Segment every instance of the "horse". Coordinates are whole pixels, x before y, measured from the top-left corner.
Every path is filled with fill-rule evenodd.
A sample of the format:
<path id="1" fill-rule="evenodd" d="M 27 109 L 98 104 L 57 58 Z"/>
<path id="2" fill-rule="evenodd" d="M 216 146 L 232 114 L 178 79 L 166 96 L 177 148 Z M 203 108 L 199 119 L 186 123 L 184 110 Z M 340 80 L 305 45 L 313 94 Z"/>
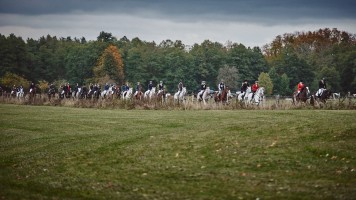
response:
<path id="1" fill-rule="evenodd" d="M 78 88 L 72 91 L 71 94 L 72 98 L 75 99 L 75 98 L 79 99 L 81 88 L 82 87 L 78 87 Z"/>
<path id="2" fill-rule="evenodd" d="M 94 89 L 93 97 L 97 99 L 99 99 L 100 93 L 101 95 L 101 91 L 100 87 L 97 87 L 95 91 Z"/>
<path id="3" fill-rule="evenodd" d="M 128 100 L 132 98 L 132 95 L 133 89 L 131 88 L 130 87 L 128 91 L 124 91 L 122 94 L 122 99 L 124 100 Z"/>
<path id="4" fill-rule="evenodd" d="M 207 100 L 208 100 L 210 93 L 210 87 L 206 87 L 206 88 L 202 94 L 203 95 L 199 95 L 198 93 L 197 98 L 198 102 L 204 101 L 203 102 L 205 106 Z"/>
<path id="5" fill-rule="evenodd" d="M 103 90 L 100 95 L 101 95 L 101 96 L 103 99 L 106 98 L 107 94 L 108 94 L 108 90 Z"/>
<path id="6" fill-rule="evenodd" d="M 301 102 L 306 103 L 306 102 L 308 99 L 308 95 L 310 94 L 309 87 L 303 87 L 299 94 L 299 96 L 297 92 L 294 92 L 293 97 L 293 104 L 297 104 L 295 103 Z"/>
<path id="7" fill-rule="evenodd" d="M 136 92 L 135 96 L 134 96 L 136 100 L 142 100 L 143 94 L 144 93 L 140 90 Z"/>
<path id="8" fill-rule="evenodd" d="M 218 93 L 220 92 L 214 92 L 214 98 L 215 102 L 220 102 L 227 103 L 228 101 L 229 96 L 230 94 L 228 93 L 231 93 L 227 85 L 224 90 L 221 91 L 221 94 Z"/>
<path id="9" fill-rule="evenodd" d="M 17 92 L 17 88 L 13 88 L 10 93 L 10 96 L 14 98 L 16 97 Z"/>
<path id="10" fill-rule="evenodd" d="M 184 88 L 183 86 L 182 91 L 179 91 L 174 94 L 174 99 L 175 103 L 177 100 L 178 104 L 179 102 L 183 102 L 184 100 L 184 96 L 185 96 L 187 91 L 185 86 Z"/>
<path id="11" fill-rule="evenodd" d="M 242 93 L 240 92 L 241 93 L 236 93 L 238 94 L 237 97 L 238 101 L 241 101 L 239 102 L 243 101 L 247 101 L 248 97 L 248 96 L 251 92 L 251 87 L 247 87 L 246 91 Z"/>
<path id="12" fill-rule="evenodd" d="M 159 101 L 164 102 L 166 98 L 166 90 L 164 89 L 163 88 L 162 92 L 157 93 L 157 101 Z"/>
<path id="13" fill-rule="evenodd" d="M 113 98 L 116 97 L 116 98 L 120 98 L 121 96 L 121 88 L 116 86 L 113 86 L 112 91 L 113 89 Z"/>
<path id="14" fill-rule="evenodd" d="M 35 97 L 37 89 L 36 87 L 32 88 L 31 88 L 29 92 L 29 97 L 31 98 Z"/>
<path id="15" fill-rule="evenodd" d="M 87 98 L 88 92 L 88 90 L 86 86 L 83 86 L 80 91 L 78 90 L 77 96 L 78 94 L 78 99 L 83 99 Z"/>
<path id="16" fill-rule="evenodd" d="M 147 90 L 144 94 L 144 98 L 150 100 L 151 100 L 152 96 L 156 93 L 155 92 L 156 87 L 152 87 L 152 89 L 151 90 Z"/>
<path id="17" fill-rule="evenodd" d="M 115 86 L 113 85 L 111 86 L 110 86 L 106 93 L 106 96 L 109 98 L 107 99 L 113 98 L 113 96 L 115 92 Z"/>
<path id="18" fill-rule="evenodd" d="M 49 88 L 47 93 L 49 101 L 52 97 L 55 97 L 55 88 Z"/>
<path id="19" fill-rule="evenodd" d="M 313 99 L 321 102 L 326 103 L 326 100 L 330 98 L 332 96 L 332 92 L 330 90 L 326 89 L 322 92 L 322 95 L 320 97 L 316 95 L 316 92 L 313 96 L 312 94 Z"/>
<path id="20" fill-rule="evenodd" d="M 264 87 L 260 87 L 260 89 L 259 87 L 253 96 L 253 93 L 252 92 L 248 94 L 247 101 L 247 102 L 257 104 L 255 105 L 259 105 L 259 104 L 263 99 L 264 95 L 264 91 L 265 91 Z"/>

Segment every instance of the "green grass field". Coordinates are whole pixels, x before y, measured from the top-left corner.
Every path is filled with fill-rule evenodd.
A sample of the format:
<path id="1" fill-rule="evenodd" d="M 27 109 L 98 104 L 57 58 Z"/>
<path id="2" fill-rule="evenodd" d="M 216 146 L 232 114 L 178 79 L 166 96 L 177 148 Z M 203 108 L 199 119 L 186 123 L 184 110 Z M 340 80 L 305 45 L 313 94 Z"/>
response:
<path id="1" fill-rule="evenodd" d="M 355 199 L 356 192 L 356 111 L 350 110 L 189 110 L 184 111 L 152 110 L 95 109 L 48 106 L 32 106 L 0 104 L 0 199 L 195 199 Z"/>

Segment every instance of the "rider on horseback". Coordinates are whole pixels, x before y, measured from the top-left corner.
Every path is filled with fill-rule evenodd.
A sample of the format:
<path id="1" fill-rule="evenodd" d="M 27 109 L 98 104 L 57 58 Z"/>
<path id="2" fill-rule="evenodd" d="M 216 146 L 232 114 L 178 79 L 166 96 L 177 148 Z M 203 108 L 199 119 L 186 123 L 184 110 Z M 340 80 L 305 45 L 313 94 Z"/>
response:
<path id="1" fill-rule="evenodd" d="M 246 91 L 249 86 L 249 84 L 247 80 L 244 80 L 243 85 L 242 83 L 241 90 L 242 98 L 244 98 L 246 93 Z"/>
<path id="2" fill-rule="evenodd" d="M 110 87 L 108 83 L 106 83 L 104 87 L 104 90 L 107 92 L 108 91 Z"/>
<path id="3" fill-rule="evenodd" d="M 301 81 L 300 79 L 300 81 L 297 86 L 297 93 L 296 97 L 298 97 L 301 92 L 304 88 L 305 86 L 302 79 Z"/>
<path id="4" fill-rule="evenodd" d="M 207 86 L 205 81 L 202 81 L 200 88 L 200 92 L 198 94 L 198 98 L 200 96 L 202 99 L 202 96 L 207 87 Z"/>
<path id="5" fill-rule="evenodd" d="M 32 93 L 32 92 L 35 88 L 35 84 L 32 82 L 30 86 L 30 91 L 28 92 Z"/>
<path id="6" fill-rule="evenodd" d="M 258 82 L 259 81 L 255 81 L 255 85 L 254 83 L 251 88 L 252 94 L 252 98 L 250 99 L 253 99 L 255 94 L 259 87 Z"/>
<path id="7" fill-rule="evenodd" d="M 184 87 L 183 84 L 182 80 L 180 80 L 180 82 L 178 84 L 178 93 L 179 91 L 178 96 L 179 96 L 182 91 L 183 87 Z"/>
<path id="8" fill-rule="evenodd" d="M 153 85 L 152 81 L 149 81 L 148 88 L 148 92 L 150 92 L 152 90 L 153 86 Z"/>
<path id="9" fill-rule="evenodd" d="M 223 93 L 222 92 L 225 88 L 226 87 L 224 82 L 222 79 L 218 86 L 218 94 L 219 96 Z"/>
<path id="10" fill-rule="evenodd" d="M 134 95 L 135 97 L 138 93 L 138 92 L 142 90 L 142 86 L 139 81 L 138 83 L 137 81 L 137 84 L 135 90 L 136 90 Z"/>
<path id="11" fill-rule="evenodd" d="M 160 81 L 160 84 L 158 86 L 158 91 L 157 96 L 161 93 L 163 92 L 164 88 L 164 86 L 163 81 Z"/>
<path id="12" fill-rule="evenodd" d="M 319 88 L 316 94 L 316 96 L 320 98 L 322 95 L 324 91 L 325 89 L 326 91 L 326 85 L 325 78 L 322 78 L 319 82 Z"/>
<path id="13" fill-rule="evenodd" d="M 17 91 L 17 89 L 16 85 L 13 85 L 11 92 L 11 95 L 15 95 Z"/>
<path id="14" fill-rule="evenodd" d="M 121 88 L 121 90 L 124 98 L 126 96 L 127 92 L 129 89 L 128 83 L 124 84 L 126 83 L 124 83 Z"/>

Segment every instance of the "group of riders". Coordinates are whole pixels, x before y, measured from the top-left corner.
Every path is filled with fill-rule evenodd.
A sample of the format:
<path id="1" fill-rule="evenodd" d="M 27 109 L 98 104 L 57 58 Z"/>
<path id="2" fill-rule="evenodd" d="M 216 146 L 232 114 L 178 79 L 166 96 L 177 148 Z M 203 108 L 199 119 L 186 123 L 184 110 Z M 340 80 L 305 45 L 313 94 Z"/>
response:
<path id="1" fill-rule="evenodd" d="M 325 92 L 327 87 L 325 78 L 322 78 L 318 83 L 318 88 L 317 92 L 316 92 L 314 97 L 316 98 L 323 99 L 323 94 L 327 94 Z M 307 89 L 306 85 L 304 83 L 301 79 L 297 86 L 297 91 L 295 96 L 297 100 L 299 98 L 301 93 L 306 89 Z M 328 96 L 328 95 L 329 94 L 325 95 Z M 327 98 L 329 97 L 324 97 Z"/>
<path id="2" fill-rule="evenodd" d="M 85 85 L 81 86 L 77 83 L 74 88 L 71 88 L 70 84 L 66 83 L 60 87 L 59 97 L 62 98 L 66 97 L 66 98 L 74 96 L 80 98 L 95 97 L 99 98 L 100 94 L 102 94 L 101 87 L 99 84 L 89 84 L 88 89 Z M 109 90 L 113 95 L 116 94 L 120 97 L 125 97 L 130 89 L 129 84 L 125 83 L 120 87 L 114 84 L 109 84 L 107 82 L 103 88 L 104 94 L 109 94 Z M 252 86 L 249 85 L 248 80 L 244 80 L 240 89 L 240 94 L 244 97 L 249 87 L 251 88 L 252 98 L 253 98 L 256 92 L 260 87 L 257 79 Z M 147 93 L 151 92 L 153 88 L 158 89 L 157 96 L 162 95 L 166 95 L 165 85 L 162 80 L 155 88 L 152 80 L 148 82 L 146 94 Z M 319 88 L 314 96 L 320 99 L 326 89 L 326 81 L 323 77 L 319 82 Z M 16 96 L 18 97 L 24 94 L 24 89 L 22 85 L 18 86 L 14 85 L 11 92 L 11 96 Z M 207 86 L 206 81 L 202 81 L 197 95 L 198 98 L 202 98 L 203 93 L 207 90 Z M 295 97 L 298 98 L 300 94 L 306 87 L 302 79 L 297 85 L 297 89 Z M 140 82 L 136 83 L 134 97 L 143 94 L 143 88 Z M 217 95 L 220 97 L 222 93 L 227 87 L 223 79 L 218 85 L 218 90 Z M 48 95 L 54 95 L 56 91 L 55 85 L 50 83 L 48 90 Z M 178 94 L 182 92 L 184 85 L 181 79 L 177 86 Z M 29 93 L 35 93 L 36 87 L 34 83 L 31 83 Z M 1 91 L 3 89 L 0 87 Z"/>
<path id="3" fill-rule="evenodd" d="M 129 83 L 122 83 L 121 87 L 114 84 L 110 84 L 106 83 L 102 89 L 100 84 L 89 84 L 89 88 L 85 86 L 86 85 L 81 86 L 77 83 L 75 87 L 71 88 L 70 84 L 66 83 L 60 87 L 59 97 L 62 98 L 78 97 L 79 98 L 99 98 L 101 94 L 101 96 L 112 94 L 112 95 L 116 95 L 120 98 L 121 97 L 125 98 L 129 91 L 134 88 L 130 88 Z M 157 87 L 153 84 L 153 81 L 149 81 L 147 87 L 147 91 L 144 93 L 150 93 L 153 88 L 158 89 L 156 95 L 158 96 L 166 94 L 166 90 L 163 81 L 160 81 Z M 141 83 L 137 82 L 135 89 L 134 97 L 138 97 L 138 95 L 143 95 L 143 87 Z M 54 96 L 56 89 L 54 85 L 50 84 L 49 88 L 48 93 Z M 178 92 L 181 92 L 184 87 L 181 79 L 178 85 Z"/>
<path id="4" fill-rule="evenodd" d="M 23 97 L 25 93 L 24 90 L 23 86 L 21 85 L 18 86 L 14 85 L 13 86 L 11 89 L 10 96 L 15 97 Z M 35 94 L 36 92 L 36 87 L 34 83 L 32 82 L 30 85 L 29 93 L 31 94 Z M 0 92 L 2 95 L 3 90 L 0 85 Z"/>

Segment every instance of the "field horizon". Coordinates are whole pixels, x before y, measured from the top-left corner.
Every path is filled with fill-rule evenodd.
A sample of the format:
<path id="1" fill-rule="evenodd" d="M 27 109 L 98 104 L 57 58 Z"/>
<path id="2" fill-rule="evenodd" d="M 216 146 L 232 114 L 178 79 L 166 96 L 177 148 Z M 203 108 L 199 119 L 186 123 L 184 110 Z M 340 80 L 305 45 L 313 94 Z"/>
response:
<path id="1" fill-rule="evenodd" d="M 7 199 L 313 199 L 353 199 L 356 195 L 356 120 L 356 112 L 352 110 L 325 110 L 305 109 L 283 110 L 177 110 L 113 109 L 79 108 L 60 106 L 37 106 L 6 104 L 0 104 L 0 137 L 1 160 L 0 165 L 0 199 Z"/>

